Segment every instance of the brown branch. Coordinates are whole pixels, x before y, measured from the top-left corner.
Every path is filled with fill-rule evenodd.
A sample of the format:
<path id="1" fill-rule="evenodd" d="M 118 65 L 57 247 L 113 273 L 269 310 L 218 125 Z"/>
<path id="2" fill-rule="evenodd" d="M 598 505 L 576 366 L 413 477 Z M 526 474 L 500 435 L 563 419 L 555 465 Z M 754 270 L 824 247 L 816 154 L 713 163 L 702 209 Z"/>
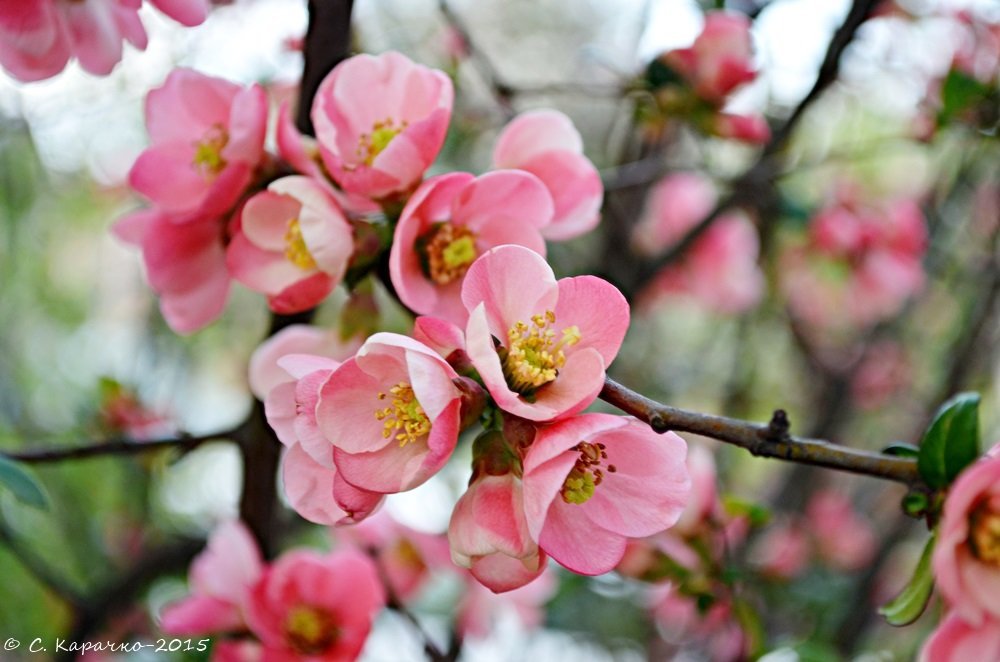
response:
<path id="1" fill-rule="evenodd" d="M 788 419 L 782 410 L 776 410 L 769 425 L 693 412 L 661 404 L 630 390 L 607 377 L 600 398 L 647 423 L 657 432 L 676 431 L 693 433 L 735 445 L 745 449 L 755 456 L 767 457 L 876 477 L 911 485 L 920 483 L 915 460 L 841 446 L 822 440 L 802 438 L 790 435 Z"/>
<path id="2" fill-rule="evenodd" d="M 37 448 L 20 451 L 1 451 L 0 455 L 8 459 L 28 463 L 42 463 L 91 458 L 112 455 L 134 455 L 169 448 L 177 448 L 186 452 L 208 441 L 230 439 L 236 434 L 236 429 L 203 435 L 182 435 L 146 440 L 139 440 L 127 438 L 117 438 L 82 446 Z"/>
<path id="3" fill-rule="evenodd" d="M 342 60 L 349 54 L 351 41 L 350 34 L 353 0 L 308 0 L 309 20 L 303 51 L 305 62 L 299 97 L 296 124 L 300 131 L 309 135 L 314 135 L 314 129 L 310 114 L 313 100 L 320 84 L 327 74 Z"/>

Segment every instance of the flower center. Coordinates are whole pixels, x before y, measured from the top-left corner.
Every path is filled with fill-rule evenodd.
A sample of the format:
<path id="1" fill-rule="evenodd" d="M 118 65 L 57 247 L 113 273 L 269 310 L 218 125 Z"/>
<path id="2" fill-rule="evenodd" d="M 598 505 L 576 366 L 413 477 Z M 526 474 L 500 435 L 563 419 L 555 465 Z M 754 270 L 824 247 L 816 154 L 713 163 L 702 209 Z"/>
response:
<path id="1" fill-rule="evenodd" d="M 384 421 L 383 437 L 387 439 L 392 438 L 399 442 L 400 447 L 404 447 L 407 443 L 414 442 L 429 433 L 431 425 L 426 414 L 417 400 L 410 384 L 401 382 L 390 389 L 389 393 L 392 397 L 389 406 L 375 411 L 375 418 L 380 421 Z M 380 401 L 386 400 L 388 396 L 385 392 L 379 392 L 377 396 Z"/>
<path id="2" fill-rule="evenodd" d="M 205 133 L 201 140 L 195 143 L 195 153 L 191 164 L 205 179 L 210 180 L 216 176 L 225 168 L 227 164 L 221 153 L 229 141 L 229 134 L 223 126 L 216 124 Z"/>
<path id="3" fill-rule="evenodd" d="M 296 266 L 304 270 L 310 270 L 315 269 L 317 265 L 306 244 L 303 236 L 298 218 L 293 218 L 288 221 L 287 229 L 284 235 L 284 240 L 286 244 L 285 253 L 286 258 Z"/>
<path id="4" fill-rule="evenodd" d="M 560 339 L 556 341 L 556 333 L 552 327 L 556 320 L 555 315 L 550 309 L 543 314 L 531 316 L 531 325 L 518 321 L 508 330 L 508 346 L 499 350 L 504 375 L 510 388 L 523 395 L 531 395 L 538 388 L 556 379 L 559 370 L 565 363 L 566 359 L 563 348 L 577 344 L 581 338 L 578 327 L 574 325 L 564 329 Z"/>
<path id="5" fill-rule="evenodd" d="M 332 616 L 324 610 L 314 607 L 303 605 L 298 605 L 289 610 L 285 620 L 284 631 L 287 644 L 294 650 L 303 655 L 316 655 L 324 652 L 335 643 L 339 636 L 339 631 Z"/>
<path id="6" fill-rule="evenodd" d="M 407 568 L 419 572 L 424 571 L 427 567 L 421 554 L 417 548 L 410 540 L 403 538 L 390 548 L 390 552 L 396 561 Z"/>
<path id="7" fill-rule="evenodd" d="M 992 510 L 987 503 L 974 510 L 970 518 L 970 526 L 969 543 L 975 557 L 986 563 L 1000 566 L 1000 514 Z"/>
<path id="8" fill-rule="evenodd" d="M 465 226 L 454 225 L 448 221 L 438 224 L 418 241 L 418 250 L 423 254 L 426 274 L 434 282 L 441 285 L 446 285 L 461 278 L 479 255 L 475 245 L 475 234 Z"/>
<path id="9" fill-rule="evenodd" d="M 359 140 L 359 144 L 356 154 L 367 166 L 371 166 L 376 157 L 389 145 L 394 138 L 406 128 L 407 123 L 403 122 L 398 126 L 390 119 L 374 123 L 371 133 L 362 133 Z"/>
<path id="10" fill-rule="evenodd" d="M 604 476 L 604 471 L 600 468 L 603 461 L 607 460 L 606 446 L 602 443 L 591 443 L 582 441 L 569 450 L 579 452 L 579 456 L 570 472 L 564 481 L 560 493 L 564 502 L 580 505 L 588 501 L 593 495 L 597 487 L 602 483 Z M 608 464 L 605 469 L 610 473 L 616 473 L 617 467 L 613 464 Z"/>

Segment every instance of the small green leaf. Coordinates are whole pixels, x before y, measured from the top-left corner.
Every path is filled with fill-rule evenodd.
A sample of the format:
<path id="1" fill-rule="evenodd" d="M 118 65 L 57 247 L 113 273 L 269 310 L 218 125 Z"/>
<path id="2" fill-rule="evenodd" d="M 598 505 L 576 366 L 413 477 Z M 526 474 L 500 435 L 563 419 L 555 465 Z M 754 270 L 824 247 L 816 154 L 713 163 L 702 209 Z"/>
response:
<path id="1" fill-rule="evenodd" d="M 920 448 L 912 444 L 901 442 L 897 442 L 889 445 L 882 450 L 882 453 L 895 456 L 917 458 L 920 453 Z"/>
<path id="2" fill-rule="evenodd" d="M 941 92 L 942 107 L 939 113 L 938 122 L 942 126 L 950 122 L 955 116 L 978 102 L 987 98 L 990 90 L 989 86 L 960 71 L 953 69 L 947 75 L 942 85 Z"/>
<path id="3" fill-rule="evenodd" d="M 921 475 L 930 487 L 937 489 L 945 487 L 969 464 L 980 455 L 978 412 L 980 397 L 979 393 L 961 393 L 942 405 L 923 437 L 918 458 L 918 468 Z"/>
<path id="4" fill-rule="evenodd" d="M 928 497 L 922 492 L 913 491 L 906 494 L 902 501 L 902 508 L 907 515 L 914 518 L 921 517 L 926 513 L 930 504 Z"/>
<path id="5" fill-rule="evenodd" d="M 914 622 L 924 611 L 931 595 L 934 584 L 934 578 L 931 569 L 931 560 L 936 538 L 936 533 L 932 533 L 927 542 L 909 583 L 894 599 L 879 608 L 878 612 L 884 617 L 889 624 L 896 626 L 903 626 Z"/>
<path id="6" fill-rule="evenodd" d="M 16 498 L 27 505 L 44 509 L 48 507 L 47 497 L 36 479 L 31 474 L 18 464 L 0 456 L 0 484 L 10 490 Z"/>
<path id="7" fill-rule="evenodd" d="M 724 512 L 733 517 L 746 517 L 751 525 L 755 527 L 764 525 L 770 520 L 771 512 L 764 506 L 740 499 L 731 495 L 724 495 L 722 499 Z"/>

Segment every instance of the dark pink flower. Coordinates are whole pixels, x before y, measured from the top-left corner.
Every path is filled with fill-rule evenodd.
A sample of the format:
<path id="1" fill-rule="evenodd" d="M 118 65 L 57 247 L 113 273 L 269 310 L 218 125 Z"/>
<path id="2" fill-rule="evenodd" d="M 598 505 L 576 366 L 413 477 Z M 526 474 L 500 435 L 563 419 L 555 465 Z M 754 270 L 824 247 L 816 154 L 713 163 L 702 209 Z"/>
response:
<path id="1" fill-rule="evenodd" d="M 462 299 L 470 315 L 466 331 L 466 352 L 499 408 L 531 421 L 550 421 L 577 413 L 593 402 L 604 383 L 605 369 L 615 358 L 629 324 L 629 304 L 615 287 L 597 277 L 583 276 L 556 280 L 550 267 L 540 255 L 520 246 L 507 245 L 492 249 L 477 260 L 469 270 L 462 291 Z"/>
<path id="2" fill-rule="evenodd" d="M 191 333 L 211 323 L 221 314 L 227 300 L 230 287 L 230 277 L 226 265 L 225 239 L 227 222 L 222 217 L 208 217 L 181 223 L 154 208 L 135 212 L 119 220 L 112 230 L 120 239 L 141 248 L 150 287 L 160 296 L 160 308 L 167 323 L 176 333 Z"/>
<path id="3" fill-rule="evenodd" d="M 972 625 L 962 619 L 958 613 L 953 611 L 946 616 L 923 645 L 918 658 L 918 662 L 970 662 L 974 660 L 1000 660 L 1000 621 L 990 618 L 978 625 Z"/>
<path id="4" fill-rule="evenodd" d="M 613 569 L 622 558 L 628 539 L 650 536 L 666 529 L 677 522 L 689 499 L 691 484 L 685 462 L 686 443 L 674 433 L 658 435 L 645 424 L 631 418 L 602 414 L 585 414 L 540 429 L 524 460 L 524 505 L 529 533 L 543 550 L 562 565 L 580 574 L 597 575 Z"/>
<path id="5" fill-rule="evenodd" d="M 553 110 L 539 110 L 521 113 L 507 125 L 498 137 L 493 154 L 493 167 L 525 170 L 538 177 L 550 192 L 554 202 L 554 214 L 551 222 L 541 230 L 544 237 L 553 240 L 567 240 L 591 231 L 600 220 L 600 209 L 603 198 L 603 185 L 596 169 L 583 152 L 583 141 L 571 120 L 561 112 Z"/>
<path id="6" fill-rule="evenodd" d="M 429 179 L 412 196 L 403 211 L 396 228 L 390 255 L 390 273 L 393 284 L 402 302 L 417 313 L 443 318 L 457 324 L 464 324 L 468 314 L 460 298 L 465 275 L 475 260 L 489 249 L 502 244 L 522 245 L 544 256 L 545 246 L 540 230 L 551 221 L 553 209 L 552 199 L 542 182 L 530 174 L 518 171 L 496 171 L 477 177 L 467 173 L 451 173 Z"/>
<path id="7" fill-rule="evenodd" d="M 227 265 L 234 278 L 253 290 L 267 294 L 271 310 L 283 314 L 294 314 L 317 306 L 342 279 L 354 249 L 353 230 L 331 191 L 318 181 L 304 176 L 290 176 L 274 181 L 267 190 L 254 196 L 243 206 L 239 227 L 227 249 Z"/>
<path id="8" fill-rule="evenodd" d="M 714 11 L 706 14 L 703 30 L 690 47 L 666 53 L 665 60 L 675 69 L 687 78 L 701 97 L 713 103 L 720 103 L 737 87 L 754 79 L 756 74 L 752 61 L 751 22 L 745 15 L 732 12 Z"/>
<path id="9" fill-rule="evenodd" d="M 458 376 L 450 365 L 436 352 L 411 338 L 391 333 L 377 333 L 367 340 L 354 357 L 336 369 L 322 386 L 316 416 L 320 434 L 334 447 L 334 461 L 339 473 L 353 485 L 373 492 L 393 493 L 411 489 L 424 482 L 447 462 L 457 442 L 462 404 L 461 393 L 452 381 Z"/>
<path id="10" fill-rule="evenodd" d="M 182 220 L 225 213 L 232 208 L 251 182 L 253 174 L 264 155 L 263 146 L 267 121 L 267 99 L 263 88 L 258 85 L 242 88 L 231 82 L 186 69 L 175 69 L 162 86 L 149 92 L 146 101 L 146 123 L 152 145 L 137 158 L 129 176 L 130 185 L 160 208 Z"/>
<path id="11" fill-rule="evenodd" d="M 353 549 L 323 555 L 310 551 L 293 551 L 285 554 L 267 570 L 252 592 L 249 603 L 248 619 L 251 630 L 260 640 L 264 648 L 263 660 L 355 660 L 363 647 L 375 616 L 385 602 L 384 590 L 379 580 L 377 570 L 371 559 Z"/>
<path id="12" fill-rule="evenodd" d="M 442 72 L 416 64 L 398 52 L 387 52 L 379 55 L 359 54 L 337 65 L 320 85 L 312 110 L 312 116 L 323 161 L 333 177 L 345 191 L 379 199 L 412 191 L 436 157 L 443 143 L 452 110 L 453 88 L 450 79 Z"/>

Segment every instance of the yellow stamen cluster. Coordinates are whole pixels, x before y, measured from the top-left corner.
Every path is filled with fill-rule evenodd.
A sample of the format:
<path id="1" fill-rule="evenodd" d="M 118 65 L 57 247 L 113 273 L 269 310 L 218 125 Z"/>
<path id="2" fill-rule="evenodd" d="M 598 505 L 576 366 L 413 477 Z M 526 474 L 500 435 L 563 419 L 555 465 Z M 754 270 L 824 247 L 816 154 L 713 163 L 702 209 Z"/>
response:
<path id="1" fill-rule="evenodd" d="M 427 273 L 430 279 L 439 285 L 446 285 L 462 277 L 478 256 L 475 244 L 475 234 L 465 226 L 444 222 L 435 227 L 424 240 L 427 263 Z"/>
<path id="2" fill-rule="evenodd" d="M 530 325 L 519 321 L 512 326 L 508 332 L 508 343 L 506 348 L 501 348 L 500 352 L 504 375 L 510 388 L 524 395 L 531 394 L 538 388 L 555 380 L 559 370 L 565 363 L 566 359 L 563 349 L 578 343 L 581 337 L 578 327 L 574 325 L 563 330 L 561 337 L 557 342 L 555 330 L 550 327 L 556 322 L 555 314 L 550 310 L 541 315 L 532 316 Z"/>
<path id="3" fill-rule="evenodd" d="M 195 143 L 195 151 L 192 161 L 192 166 L 206 179 L 212 179 L 224 169 L 227 163 L 222 156 L 222 151 L 228 143 L 229 135 L 225 128 L 220 125 L 214 125 L 201 139 Z"/>
<path id="4" fill-rule="evenodd" d="M 306 270 L 316 269 L 317 265 L 313 257 L 306 246 L 298 218 L 289 219 L 286 231 L 284 235 L 284 240 L 286 244 L 285 255 L 288 260 L 301 269 Z"/>
<path id="5" fill-rule="evenodd" d="M 388 146 L 395 137 L 405 129 L 407 125 L 405 121 L 397 126 L 390 118 L 383 121 L 375 122 L 371 133 L 361 133 L 356 154 L 367 166 L 371 166 L 376 157 Z"/>
<path id="6" fill-rule="evenodd" d="M 579 505 L 587 502 L 604 479 L 604 472 L 600 467 L 607 458 L 606 446 L 602 443 L 591 443 L 582 441 L 569 450 L 579 452 L 579 456 L 570 472 L 564 481 L 560 494 L 564 502 Z M 608 464 L 606 468 L 608 473 L 616 473 L 617 467 L 613 464 Z"/>
<path id="7" fill-rule="evenodd" d="M 299 605 L 290 609 L 285 619 L 284 628 L 285 639 L 288 646 L 301 655 L 320 655 L 329 649 L 336 641 L 339 636 L 339 631 L 332 616 L 326 610 L 306 605 Z"/>
<path id="8" fill-rule="evenodd" d="M 970 518 L 970 524 L 969 543 L 975 557 L 986 563 L 1000 566 L 1000 514 L 994 511 L 985 504 L 975 510 Z"/>
<path id="9" fill-rule="evenodd" d="M 392 397 L 389 407 L 375 410 L 375 418 L 380 421 L 384 421 L 382 436 L 387 439 L 392 438 L 399 442 L 400 447 L 404 447 L 407 443 L 415 442 L 429 433 L 431 425 L 426 414 L 417 400 L 410 384 L 401 382 L 390 389 L 389 393 Z M 388 397 L 386 393 L 380 392 L 377 397 L 380 401 L 384 401 Z"/>

